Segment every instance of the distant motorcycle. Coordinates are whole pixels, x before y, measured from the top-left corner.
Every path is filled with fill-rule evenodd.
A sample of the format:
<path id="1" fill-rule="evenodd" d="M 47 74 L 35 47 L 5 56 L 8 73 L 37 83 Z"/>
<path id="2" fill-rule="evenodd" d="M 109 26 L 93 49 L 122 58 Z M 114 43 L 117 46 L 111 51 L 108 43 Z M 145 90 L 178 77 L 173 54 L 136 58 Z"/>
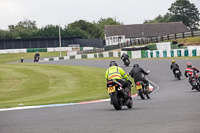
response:
<path id="1" fill-rule="evenodd" d="M 146 84 L 142 81 L 137 81 L 135 85 L 135 86 L 138 91 L 138 95 L 139 95 L 141 99 L 145 99 L 145 95 L 147 98 L 148 99 L 150 99 L 150 93 L 146 88 Z M 149 73 L 150 73 L 150 70 L 146 71 Z M 143 75 L 144 77 L 146 76 L 144 75 Z"/>
<path id="2" fill-rule="evenodd" d="M 125 94 L 125 93 L 124 89 L 120 83 L 113 80 L 111 80 L 107 82 L 107 89 L 110 96 L 111 103 L 114 107 L 117 110 L 121 110 L 122 108 L 122 106 L 127 106 L 128 108 L 132 108 L 133 104 L 132 98 L 131 100 L 130 98 L 126 99 Z M 130 91 L 128 95 L 131 96 Z"/>
<path id="3" fill-rule="evenodd" d="M 189 77 L 189 81 L 192 87 L 192 90 L 195 90 L 200 91 L 200 82 L 198 77 Z"/>
<path id="4" fill-rule="evenodd" d="M 124 63 L 126 67 L 127 65 L 127 68 L 130 64 L 130 62 L 127 58 Z"/>
<path id="5" fill-rule="evenodd" d="M 123 56 L 122 60 L 124 63 L 124 65 L 128 67 L 130 64 L 130 60 L 128 59 L 124 59 L 124 58 Z"/>
<path id="6" fill-rule="evenodd" d="M 175 78 L 178 78 L 180 80 L 182 78 L 180 78 L 182 75 L 180 70 L 178 69 L 176 69 L 175 72 Z"/>
<path id="7" fill-rule="evenodd" d="M 34 62 L 38 62 L 39 60 L 39 56 L 35 55 L 34 58 Z"/>

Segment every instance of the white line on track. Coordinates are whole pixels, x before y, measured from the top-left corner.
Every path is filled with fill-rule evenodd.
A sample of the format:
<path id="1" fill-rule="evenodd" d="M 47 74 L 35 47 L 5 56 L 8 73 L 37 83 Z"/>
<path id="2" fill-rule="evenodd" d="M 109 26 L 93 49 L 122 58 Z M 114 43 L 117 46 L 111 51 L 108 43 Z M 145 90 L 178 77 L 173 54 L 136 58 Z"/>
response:
<path id="1" fill-rule="evenodd" d="M 155 86 L 156 86 L 156 88 L 152 93 L 152 94 L 158 91 L 159 90 L 159 86 L 153 82 L 149 80 L 149 82 Z"/>

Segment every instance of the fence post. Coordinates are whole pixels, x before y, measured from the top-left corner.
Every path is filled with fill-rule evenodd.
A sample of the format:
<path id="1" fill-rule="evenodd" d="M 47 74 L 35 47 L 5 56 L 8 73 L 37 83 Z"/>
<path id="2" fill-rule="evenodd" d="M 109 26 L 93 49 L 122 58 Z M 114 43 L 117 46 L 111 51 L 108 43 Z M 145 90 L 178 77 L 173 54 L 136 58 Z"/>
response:
<path id="1" fill-rule="evenodd" d="M 175 32 L 174 37 L 175 41 L 177 39 L 176 34 Z"/>
<path id="2" fill-rule="evenodd" d="M 184 39 L 185 38 L 184 35 L 184 31 L 182 34 L 182 38 Z"/>
<path id="3" fill-rule="evenodd" d="M 142 41 L 142 44 L 144 44 L 144 42 L 143 37 L 141 41 Z"/>
<path id="4" fill-rule="evenodd" d="M 169 40 L 169 35 L 167 35 L 167 40 Z"/>
<path id="5" fill-rule="evenodd" d="M 140 44 L 139 38 L 138 40 L 138 44 Z"/>
<path id="6" fill-rule="evenodd" d="M 158 37 L 156 37 L 156 41 L 158 44 Z"/>
<path id="7" fill-rule="evenodd" d="M 193 30 L 191 30 L 191 36 L 194 37 Z"/>
<path id="8" fill-rule="evenodd" d="M 137 41 L 135 39 L 134 41 L 135 45 L 137 45 Z"/>

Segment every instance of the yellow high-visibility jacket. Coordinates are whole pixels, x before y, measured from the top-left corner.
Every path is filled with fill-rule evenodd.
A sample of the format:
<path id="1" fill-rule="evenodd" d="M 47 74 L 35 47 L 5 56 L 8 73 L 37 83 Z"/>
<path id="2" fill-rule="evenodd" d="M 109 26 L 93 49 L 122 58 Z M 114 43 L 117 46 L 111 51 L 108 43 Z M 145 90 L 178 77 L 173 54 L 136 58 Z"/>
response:
<path id="1" fill-rule="evenodd" d="M 127 80 L 128 82 L 128 77 L 124 70 L 120 67 L 116 66 L 113 66 L 109 67 L 106 71 L 106 72 L 105 76 L 107 80 L 122 79 L 123 78 Z"/>

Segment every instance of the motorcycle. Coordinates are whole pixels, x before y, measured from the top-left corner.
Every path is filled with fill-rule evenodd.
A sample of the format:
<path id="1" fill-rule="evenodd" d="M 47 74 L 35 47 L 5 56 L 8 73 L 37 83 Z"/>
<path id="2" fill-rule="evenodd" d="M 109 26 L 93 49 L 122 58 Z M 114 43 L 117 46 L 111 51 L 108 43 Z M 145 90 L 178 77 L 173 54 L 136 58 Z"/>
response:
<path id="1" fill-rule="evenodd" d="M 182 79 L 180 78 L 182 75 L 180 70 L 178 69 L 176 69 L 175 72 L 175 78 L 178 78 L 180 80 Z"/>
<path id="2" fill-rule="evenodd" d="M 34 58 L 34 62 L 38 62 L 39 60 L 39 56 L 35 55 Z"/>
<path id="3" fill-rule="evenodd" d="M 114 107 L 117 110 L 121 110 L 122 108 L 122 106 L 127 106 L 128 108 L 132 108 L 133 104 L 132 99 L 130 98 L 127 99 L 125 94 L 126 92 L 125 93 L 124 89 L 120 83 L 116 81 L 112 80 L 111 80 L 107 82 L 107 87 L 108 93 L 110 96 L 111 103 Z M 131 97 L 131 93 L 129 91 L 128 95 Z"/>
<path id="4" fill-rule="evenodd" d="M 189 81 L 192 86 L 192 90 L 195 90 L 200 91 L 200 80 L 199 82 L 200 76 L 199 78 L 197 77 L 189 77 Z"/>
<path id="5" fill-rule="evenodd" d="M 130 63 L 130 62 L 127 58 L 124 63 L 126 67 L 127 66 L 128 67 Z"/>
<path id="6" fill-rule="evenodd" d="M 128 67 L 130 65 L 130 61 L 127 59 L 122 58 L 122 59 L 124 63 L 124 65 Z"/>
<path id="7" fill-rule="evenodd" d="M 137 81 L 135 85 L 136 89 L 138 90 L 138 94 L 140 97 L 140 98 L 144 100 L 146 95 L 147 99 L 150 99 L 150 93 L 146 88 L 146 84 L 142 81 Z M 148 70 L 147 72 L 149 75 L 150 71 L 150 70 Z M 145 75 L 142 76 L 145 78 Z"/>

